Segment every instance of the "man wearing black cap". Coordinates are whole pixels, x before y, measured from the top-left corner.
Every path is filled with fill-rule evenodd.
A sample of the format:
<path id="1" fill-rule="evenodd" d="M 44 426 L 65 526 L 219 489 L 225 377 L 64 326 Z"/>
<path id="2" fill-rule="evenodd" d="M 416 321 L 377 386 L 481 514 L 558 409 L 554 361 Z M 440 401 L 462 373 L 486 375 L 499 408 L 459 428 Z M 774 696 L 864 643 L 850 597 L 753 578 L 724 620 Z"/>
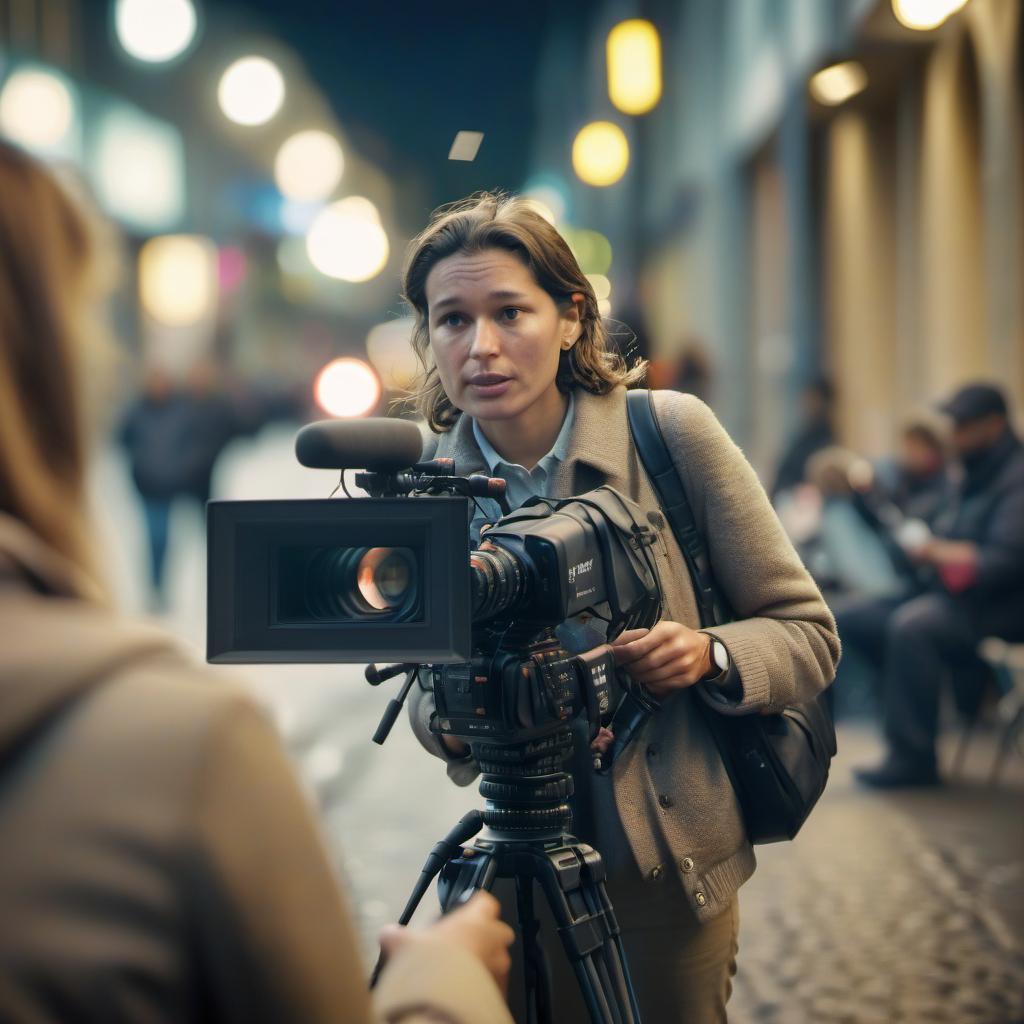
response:
<path id="1" fill-rule="evenodd" d="M 885 626 L 882 700 L 888 753 L 881 766 L 856 772 L 859 781 L 878 788 L 937 784 L 936 751 L 940 687 L 949 672 L 958 677 L 959 690 L 985 677 L 986 670 L 976 653 L 979 640 L 990 635 L 1013 641 L 1024 641 L 1024 448 L 1010 426 L 1006 401 L 999 389 L 986 384 L 971 384 L 960 389 L 940 407 L 953 421 L 952 443 L 963 473 L 948 507 L 936 518 L 934 534 L 909 553 L 929 570 L 930 584 L 925 591 L 893 608 Z"/>

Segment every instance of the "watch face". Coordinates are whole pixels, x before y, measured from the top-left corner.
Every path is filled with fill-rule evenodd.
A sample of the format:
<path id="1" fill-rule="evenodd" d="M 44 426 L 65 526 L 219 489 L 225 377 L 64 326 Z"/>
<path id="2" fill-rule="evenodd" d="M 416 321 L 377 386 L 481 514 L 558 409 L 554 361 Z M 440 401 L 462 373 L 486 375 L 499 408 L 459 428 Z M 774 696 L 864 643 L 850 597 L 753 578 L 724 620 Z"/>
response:
<path id="1" fill-rule="evenodd" d="M 712 653 L 714 661 L 718 668 L 723 672 L 729 669 L 729 659 L 727 651 L 724 645 L 716 639 L 712 643 Z"/>

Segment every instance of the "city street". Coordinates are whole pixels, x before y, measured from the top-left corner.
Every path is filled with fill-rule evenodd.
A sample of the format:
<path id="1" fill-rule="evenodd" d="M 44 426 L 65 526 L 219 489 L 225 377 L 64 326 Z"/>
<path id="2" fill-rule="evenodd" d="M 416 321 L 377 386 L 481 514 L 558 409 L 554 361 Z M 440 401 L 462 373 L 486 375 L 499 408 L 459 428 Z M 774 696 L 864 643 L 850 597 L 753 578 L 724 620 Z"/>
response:
<path id="1" fill-rule="evenodd" d="M 875 760 L 880 748 L 872 727 L 844 726 L 830 788 L 796 842 L 759 849 L 759 870 L 741 892 L 740 962 L 729 1018 L 739 1024 L 937 1022 L 1003 1024 L 1024 1021 L 1024 814 L 1024 764 L 1012 754 L 997 787 L 984 782 L 993 754 L 991 735 L 980 735 L 970 749 L 963 779 L 940 790 L 880 796 L 855 787 L 850 767 Z M 396 682 L 374 689 L 364 684 L 360 666 L 263 666 L 236 672 L 273 710 L 304 777 L 317 797 L 329 837 L 357 908 L 369 959 L 377 927 L 397 916 L 429 849 L 478 798 L 474 788 L 460 791 L 414 741 L 403 719 L 383 749 L 369 740 Z M 279 427 L 231 448 L 217 471 L 217 494 L 230 498 L 326 496 L 336 479 L 299 468 L 291 456 L 291 427 Z M 142 527 L 119 454 L 107 451 L 97 464 L 94 491 L 110 577 L 125 607 L 138 612 L 144 604 Z M 172 522 L 169 627 L 202 655 L 205 606 L 201 520 L 197 509 L 181 508 Z M 955 736 L 949 735 L 943 764 L 949 764 Z M 430 897 L 419 915 L 425 919 L 434 911 Z"/>

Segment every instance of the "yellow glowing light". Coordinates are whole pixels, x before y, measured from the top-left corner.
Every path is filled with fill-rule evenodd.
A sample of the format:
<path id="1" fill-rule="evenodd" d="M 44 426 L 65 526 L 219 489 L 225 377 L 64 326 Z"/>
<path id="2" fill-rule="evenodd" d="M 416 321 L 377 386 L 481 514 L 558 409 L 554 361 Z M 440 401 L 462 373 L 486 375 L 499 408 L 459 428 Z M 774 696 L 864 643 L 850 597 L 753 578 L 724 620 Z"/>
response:
<path id="1" fill-rule="evenodd" d="M 319 213 L 307 234 L 306 245 L 308 255 L 314 267 L 327 276 L 351 282 L 367 281 L 381 272 L 387 263 L 390 252 L 388 238 L 380 222 L 376 208 L 369 200 L 362 197 L 350 197 L 332 204 Z"/>
<path id="2" fill-rule="evenodd" d="M 49 149 L 59 145 L 71 130 L 75 115 L 75 108 L 71 93 L 60 77 L 42 69 L 25 69 L 14 72 L 8 79 L 0 96 L 0 132 L 24 146 L 33 149 Z"/>
<path id="3" fill-rule="evenodd" d="M 606 300 L 610 298 L 611 290 L 611 283 L 608 277 L 602 274 L 588 274 L 587 278 L 591 285 L 598 300 Z"/>
<path id="4" fill-rule="evenodd" d="M 360 360 L 352 358 L 340 358 L 328 363 L 321 371 L 316 380 L 314 390 L 316 401 L 325 412 L 332 416 L 349 418 L 364 416 L 376 407 L 381 397 L 381 383 L 370 366 Z"/>
<path id="5" fill-rule="evenodd" d="M 202 236 L 164 235 L 146 241 L 140 252 L 138 269 L 140 302 L 144 310 L 157 322 L 176 327 L 195 325 L 210 317 L 214 312 L 217 299 L 216 267 L 217 251 L 213 241 Z"/>
<path id="6" fill-rule="evenodd" d="M 344 169 L 344 157 L 338 142 L 326 132 L 315 130 L 307 130 L 293 135 L 282 145 L 275 160 L 275 180 L 282 194 L 293 200 L 311 202 L 326 199 L 334 190 L 341 179 Z"/>
<path id="7" fill-rule="evenodd" d="M 830 106 L 840 105 L 864 90 L 868 82 L 868 76 L 862 65 L 855 61 L 847 61 L 826 68 L 816 73 L 810 80 L 809 86 L 812 94 L 819 103 Z"/>
<path id="8" fill-rule="evenodd" d="M 380 376 L 384 387 L 390 390 L 398 390 L 406 388 L 411 384 L 419 369 L 419 363 L 411 344 L 411 338 L 414 322 L 410 316 L 377 325 L 371 329 L 367 337 L 366 344 L 368 358 Z"/>
<path id="9" fill-rule="evenodd" d="M 598 301 L 598 310 L 601 317 L 605 318 L 611 315 L 611 302 L 607 299 L 603 299 Z"/>
<path id="10" fill-rule="evenodd" d="M 967 0 L 892 0 L 892 10 L 898 21 L 906 27 L 918 31 L 927 31 L 937 28 L 966 5 Z"/>
<path id="11" fill-rule="evenodd" d="M 260 125 L 270 120 L 279 110 L 284 100 L 285 88 L 283 77 L 275 64 L 266 58 L 257 56 L 249 56 L 238 60 L 228 67 L 221 78 L 218 88 L 218 98 L 222 111 L 228 119 L 240 125 L 251 126 Z"/>
<path id="12" fill-rule="evenodd" d="M 124 50 L 131 56 L 143 62 L 158 63 L 169 61 L 184 52 L 194 39 L 197 31 L 196 11 L 191 0 L 117 0 L 114 22 L 117 38 Z"/>
<path id="13" fill-rule="evenodd" d="M 584 183 L 598 187 L 610 186 L 620 180 L 626 171 L 629 161 L 629 147 L 625 134 L 616 124 L 601 121 L 588 124 L 577 134 L 573 144 L 572 153 L 573 166 L 577 175 Z"/>
<path id="14" fill-rule="evenodd" d="M 627 114 L 638 115 L 648 112 L 658 104 L 662 93 L 661 50 L 659 34 L 651 22 L 641 19 L 630 19 L 615 26 L 608 35 L 606 48 L 609 98 L 618 109 Z"/>

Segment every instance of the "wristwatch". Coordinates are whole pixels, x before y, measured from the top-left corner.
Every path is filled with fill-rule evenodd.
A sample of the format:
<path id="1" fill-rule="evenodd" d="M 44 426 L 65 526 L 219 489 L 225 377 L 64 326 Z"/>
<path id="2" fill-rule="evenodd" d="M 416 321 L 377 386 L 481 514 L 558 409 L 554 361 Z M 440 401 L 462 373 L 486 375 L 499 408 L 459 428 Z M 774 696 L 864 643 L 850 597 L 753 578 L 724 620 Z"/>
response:
<path id="1" fill-rule="evenodd" d="M 712 635 L 709 652 L 712 664 L 708 675 L 703 678 L 708 681 L 720 680 L 729 670 L 730 664 L 729 656 L 724 644 Z"/>

